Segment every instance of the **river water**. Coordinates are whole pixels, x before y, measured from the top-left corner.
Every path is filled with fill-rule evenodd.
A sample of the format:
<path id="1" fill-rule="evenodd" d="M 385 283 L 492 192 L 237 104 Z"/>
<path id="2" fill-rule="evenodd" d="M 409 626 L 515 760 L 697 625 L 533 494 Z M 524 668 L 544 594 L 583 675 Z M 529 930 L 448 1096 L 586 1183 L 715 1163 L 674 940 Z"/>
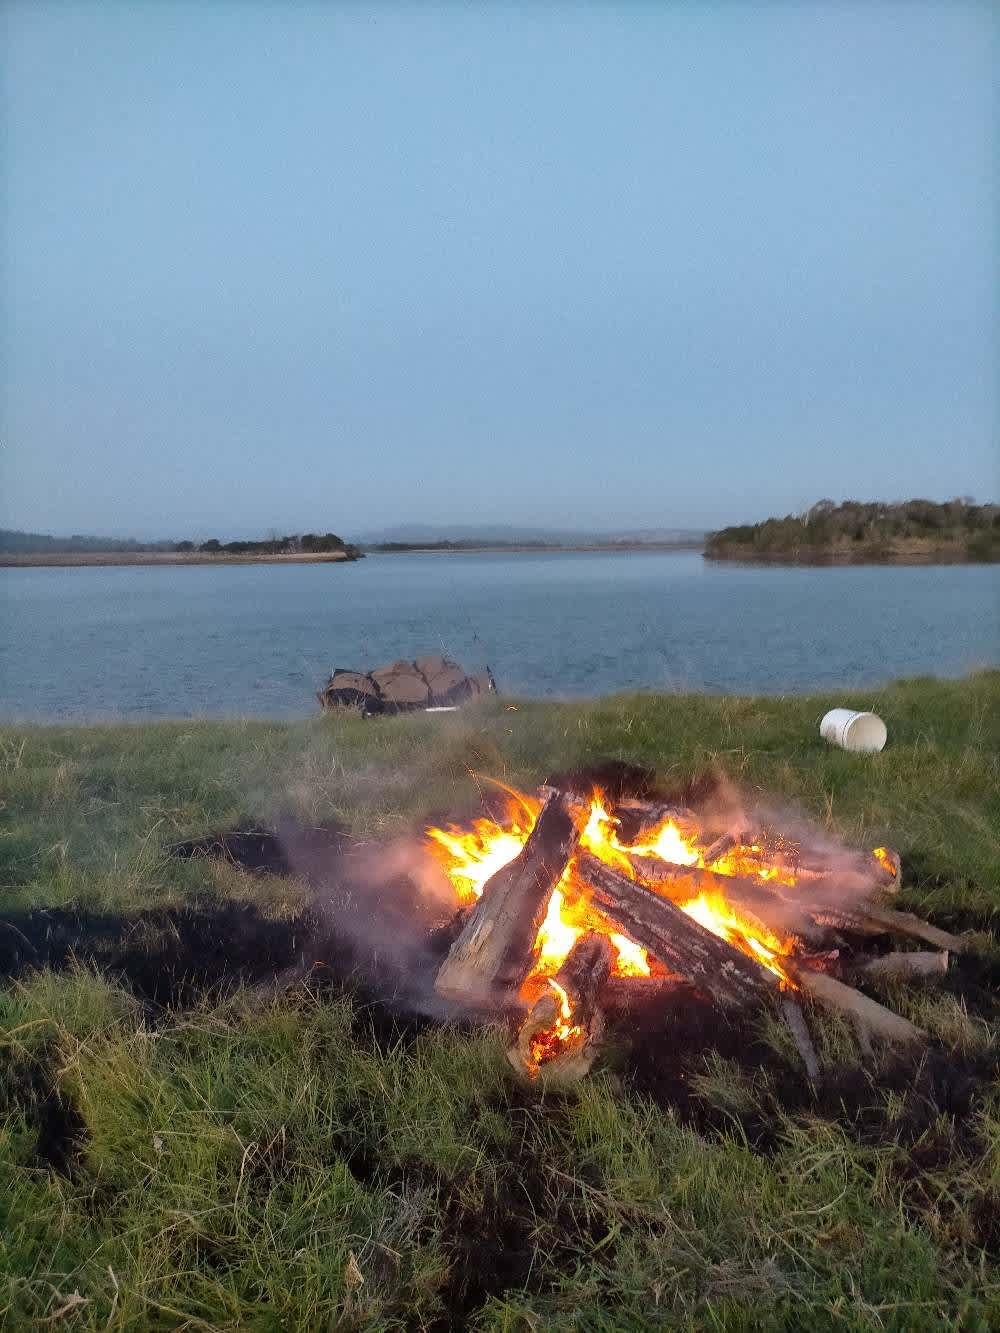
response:
<path id="1" fill-rule="evenodd" d="M 1000 614 L 996 566 L 804 568 L 756 567 L 707 562 L 698 553 L 375 554 L 355 564 L 0 569 L 0 717 L 33 720 L 202 716 L 302 717 L 316 708 L 315 693 L 334 666 L 371 668 L 398 657 L 442 652 L 474 670 L 489 664 L 503 692 L 552 697 L 590 696 L 636 688 L 778 693 L 873 684 L 908 674 L 956 675 L 1000 661 Z"/>

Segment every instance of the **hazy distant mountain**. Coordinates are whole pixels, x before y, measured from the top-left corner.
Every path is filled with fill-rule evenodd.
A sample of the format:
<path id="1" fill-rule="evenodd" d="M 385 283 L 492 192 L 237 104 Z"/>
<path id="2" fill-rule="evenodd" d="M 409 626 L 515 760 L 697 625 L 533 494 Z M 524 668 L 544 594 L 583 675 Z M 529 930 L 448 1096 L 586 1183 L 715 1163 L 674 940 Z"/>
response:
<path id="1" fill-rule="evenodd" d="M 0 552 L 12 554 L 111 552 L 148 550 L 166 548 L 170 543 L 144 543 L 131 539 L 119 539 L 77 534 L 67 537 L 57 537 L 52 535 L 0 529 Z"/>
<path id="2" fill-rule="evenodd" d="M 559 529 L 505 525 L 469 525 L 439 526 L 420 524 L 402 524 L 367 533 L 354 539 L 365 546 L 388 543 L 429 544 L 449 541 L 494 544 L 542 543 L 554 545 L 581 545 L 612 542 L 658 543 L 671 542 L 701 542 L 705 535 L 704 530 L 682 529 Z"/>

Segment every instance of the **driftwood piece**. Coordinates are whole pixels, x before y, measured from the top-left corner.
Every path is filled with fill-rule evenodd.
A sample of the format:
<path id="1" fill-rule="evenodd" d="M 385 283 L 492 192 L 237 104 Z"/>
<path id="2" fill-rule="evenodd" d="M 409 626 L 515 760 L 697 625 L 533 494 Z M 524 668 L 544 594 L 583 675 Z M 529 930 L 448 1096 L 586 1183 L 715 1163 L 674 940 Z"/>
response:
<path id="1" fill-rule="evenodd" d="M 787 995 L 782 998 L 781 1009 L 794 1042 L 805 1067 L 808 1079 L 815 1086 L 819 1082 L 820 1072 L 818 1060 L 801 1007 L 796 1000 Z"/>
<path id="2" fill-rule="evenodd" d="M 786 959 L 785 963 L 789 974 L 803 992 L 820 1004 L 851 1016 L 873 1034 L 889 1040 L 903 1042 L 917 1040 L 924 1036 L 923 1032 L 912 1023 L 859 992 L 825 973 L 796 967 L 793 961 Z"/>
<path id="3" fill-rule="evenodd" d="M 597 1002 L 608 981 L 614 958 L 614 951 L 609 939 L 598 932 L 588 932 L 578 938 L 550 984 L 535 1002 L 507 1054 L 512 1066 L 533 1078 L 543 1062 L 549 1065 L 561 1062 L 566 1076 L 577 1078 L 588 1072 L 596 1055 L 603 1028 Z M 568 1040 L 560 1041 L 557 1024 L 572 1027 Z"/>
<path id="4" fill-rule="evenodd" d="M 560 797 L 552 797 L 545 805 L 520 853 L 490 878 L 438 973 L 434 987 L 442 996 L 474 1004 L 492 1004 L 509 999 L 527 977 L 533 961 L 536 939 L 553 891 L 575 849 L 579 832 Z"/>
<path id="5" fill-rule="evenodd" d="M 671 971 L 689 981 L 720 1004 L 733 1006 L 764 1002 L 777 992 L 778 978 L 734 946 L 710 932 L 666 898 L 645 887 L 584 851 L 577 861 L 578 876 L 590 887 L 593 905 L 637 943 L 649 951 Z"/>
<path id="6" fill-rule="evenodd" d="M 864 978 L 930 978 L 943 976 L 947 973 L 949 962 L 949 952 L 914 951 L 910 952 L 893 952 L 864 961 L 852 969 L 855 975 Z"/>

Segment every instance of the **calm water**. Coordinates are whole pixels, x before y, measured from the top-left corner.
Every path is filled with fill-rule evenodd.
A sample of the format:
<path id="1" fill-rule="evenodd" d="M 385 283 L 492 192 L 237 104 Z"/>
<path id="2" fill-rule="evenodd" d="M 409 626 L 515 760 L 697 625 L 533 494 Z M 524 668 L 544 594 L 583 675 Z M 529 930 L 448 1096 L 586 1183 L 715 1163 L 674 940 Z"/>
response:
<path id="1" fill-rule="evenodd" d="M 489 663 L 502 690 L 538 696 L 593 695 L 630 688 L 782 692 L 871 683 L 911 674 L 951 675 L 1000 661 L 996 567 L 968 566 L 908 568 L 780 569 L 716 565 L 690 553 L 571 554 L 371 556 L 356 565 L 36 569 L 0 570 L 0 717 L 30 719 L 220 715 L 296 716 L 315 710 L 314 693 L 335 666 L 375 666 L 397 657 L 440 651 L 475 669 Z"/>

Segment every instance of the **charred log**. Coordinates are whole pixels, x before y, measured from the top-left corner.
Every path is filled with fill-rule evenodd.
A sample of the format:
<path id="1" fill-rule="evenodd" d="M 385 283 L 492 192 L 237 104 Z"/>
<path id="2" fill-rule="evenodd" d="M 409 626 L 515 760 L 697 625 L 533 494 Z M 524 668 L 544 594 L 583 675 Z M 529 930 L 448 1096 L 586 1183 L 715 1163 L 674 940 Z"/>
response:
<path id="1" fill-rule="evenodd" d="M 667 1004 L 681 991 L 690 990 L 689 984 L 678 977 L 611 976 L 598 998 L 600 1008 L 610 1021 L 629 1018 L 639 1012 L 649 1012 L 654 1006 Z M 665 1011 L 664 1023 L 668 1020 Z"/>
<path id="2" fill-rule="evenodd" d="M 645 948 L 673 972 L 684 978 L 722 1005 L 744 1005 L 765 1001 L 777 994 L 777 977 L 738 949 L 712 933 L 670 901 L 585 852 L 578 857 L 579 876 L 590 888 L 594 905 L 632 939 Z"/>
<path id="3" fill-rule="evenodd" d="M 561 798 L 553 797 L 546 803 L 519 855 L 490 878 L 438 973 L 434 988 L 443 996 L 468 1003 L 490 1005 L 504 1002 L 518 989 L 531 969 L 538 932 L 554 889 L 575 849 L 579 833 Z"/>

